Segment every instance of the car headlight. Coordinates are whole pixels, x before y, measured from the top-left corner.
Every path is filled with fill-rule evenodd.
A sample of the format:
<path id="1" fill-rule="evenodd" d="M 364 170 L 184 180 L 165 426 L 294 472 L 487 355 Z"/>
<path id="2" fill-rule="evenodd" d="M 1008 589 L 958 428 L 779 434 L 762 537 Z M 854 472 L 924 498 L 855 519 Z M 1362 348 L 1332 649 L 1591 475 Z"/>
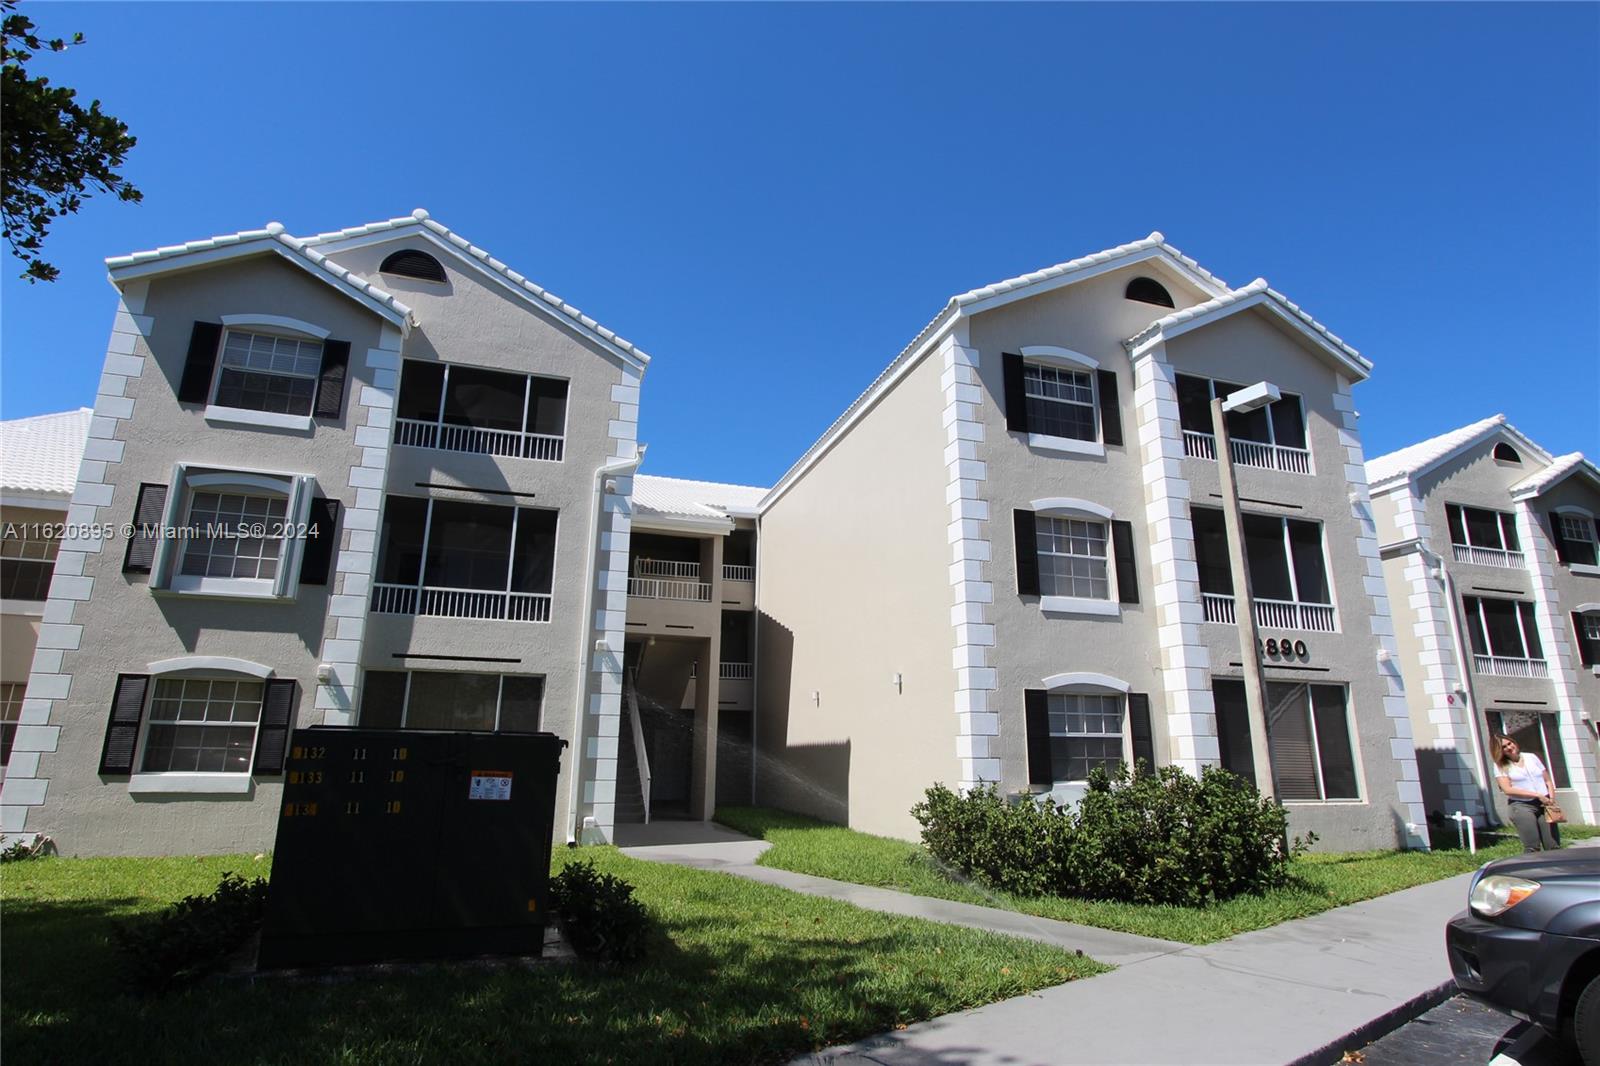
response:
<path id="1" fill-rule="evenodd" d="M 1469 905 L 1474 912 L 1488 917 L 1498 916 L 1529 897 L 1541 887 L 1539 883 L 1518 877 L 1505 875 L 1492 875 L 1481 878 L 1473 887 L 1469 896 Z"/>

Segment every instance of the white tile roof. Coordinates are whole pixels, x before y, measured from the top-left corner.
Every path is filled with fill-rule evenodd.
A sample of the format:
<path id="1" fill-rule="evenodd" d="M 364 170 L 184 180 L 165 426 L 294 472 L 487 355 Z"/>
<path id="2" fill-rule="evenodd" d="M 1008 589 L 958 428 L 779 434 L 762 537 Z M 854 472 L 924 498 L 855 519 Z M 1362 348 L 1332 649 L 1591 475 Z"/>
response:
<path id="1" fill-rule="evenodd" d="M 421 227 L 504 278 L 516 287 L 587 329 L 644 365 L 649 364 L 650 356 L 630 342 L 616 334 L 559 297 L 531 281 L 432 218 L 426 210 L 418 208 L 410 215 L 319 234 L 304 239 L 306 245 L 326 244 L 411 227 Z"/>
<path id="2" fill-rule="evenodd" d="M 266 227 L 163 247 L 105 259 L 106 266 L 114 275 L 119 270 L 195 254 L 256 244 L 280 246 L 313 271 L 325 274 L 338 288 L 372 303 L 400 321 L 408 320 L 412 309 L 393 295 L 330 260 L 319 251 L 308 246 L 307 241 L 287 233 L 282 223 L 269 222 Z"/>
<path id="3" fill-rule="evenodd" d="M 74 490 L 93 411 L 87 407 L 72 411 L 28 417 L 0 422 L 0 492 L 19 495 L 44 495 L 69 497 Z"/>
<path id="4" fill-rule="evenodd" d="M 753 513 L 756 505 L 767 492 L 765 488 L 672 478 L 640 474 L 635 476 L 633 484 L 633 501 L 636 514 L 653 514 L 675 518 L 721 520 L 733 516 Z"/>
<path id="5" fill-rule="evenodd" d="M 1368 460 L 1365 465 L 1369 483 L 1374 487 L 1401 477 L 1412 477 L 1474 443 L 1501 427 L 1510 428 L 1503 413 L 1490 417 Z"/>
<path id="6" fill-rule="evenodd" d="M 1593 480 L 1600 482 L 1600 470 L 1580 452 L 1572 452 L 1555 458 L 1543 469 L 1523 479 L 1512 486 L 1511 491 L 1514 497 L 1537 496 L 1572 473 L 1581 471 L 1588 474 Z"/>
<path id="7" fill-rule="evenodd" d="M 1156 333 L 1226 308 L 1256 295 L 1264 295 L 1359 366 L 1367 370 L 1372 369 L 1372 363 L 1353 348 L 1281 293 L 1271 288 L 1266 279 L 1258 277 L 1249 284 L 1197 305 L 1174 312 L 1155 321 L 1126 342 L 1130 348 Z"/>

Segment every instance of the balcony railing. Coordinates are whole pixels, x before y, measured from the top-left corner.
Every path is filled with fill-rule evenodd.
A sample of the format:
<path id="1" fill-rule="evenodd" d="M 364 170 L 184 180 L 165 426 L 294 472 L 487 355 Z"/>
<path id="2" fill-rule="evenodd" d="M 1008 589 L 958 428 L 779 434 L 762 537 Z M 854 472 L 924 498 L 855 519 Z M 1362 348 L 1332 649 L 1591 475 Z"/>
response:
<path id="1" fill-rule="evenodd" d="M 490 429 L 411 419 L 395 419 L 395 443 L 404 446 L 556 462 L 562 461 L 564 452 L 564 437 L 511 430 Z"/>
<path id="2" fill-rule="evenodd" d="M 698 562 L 684 562 L 638 558 L 634 564 L 634 575 L 640 577 L 688 579 L 698 580 L 700 576 L 700 567 Z"/>
<path id="3" fill-rule="evenodd" d="M 721 662 L 718 676 L 722 680 L 751 680 L 753 676 L 753 664 L 730 662 Z"/>
<path id="4" fill-rule="evenodd" d="M 1521 568 L 1525 566 L 1524 555 L 1519 551 L 1486 548 L 1460 544 L 1453 544 L 1455 561 L 1479 565 L 1506 568 Z"/>
<path id="5" fill-rule="evenodd" d="M 754 582 L 755 568 L 751 566 L 724 564 L 723 569 L 723 580 L 728 581 L 737 581 Z"/>
<path id="6" fill-rule="evenodd" d="M 1546 660 L 1474 654 L 1474 661 L 1477 672 L 1481 674 L 1509 677 L 1534 678 L 1545 678 L 1549 677 L 1548 666 Z"/>
<path id="7" fill-rule="evenodd" d="M 1254 602 L 1256 626 L 1262 629 L 1284 629 L 1317 632 L 1337 632 L 1335 610 L 1332 605 L 1273 600 L 1257 598 Z M 1204 617 L 1207 622 L 1233 625 L 1237 624 L 1235 600 L 1231 595 L 1204 593 L 1202 597 Z"/>
<path id="8" fill-rule="evenodd" d="M 711 598 L 711 585 L 706 582 L 652 578 L 632 577 L 628 583 L 628 593 L 630 597 L 698 602 L 709 602 Z"/>
<path id="9" fill-rule="evenodd" d="M 1234 464 L 1302 474 L 1311 474 L 1310 450 L 1261 442 L 1232 438 L 1230 443 Z M 1183 430 L 1185 456 L 1214 461 L 1217 455 L 1214 434 L 1187 430 Z"/>
<path id="10" fill-rule="evenodd" d="M 543 594 L 379 583 L 373 586 L 372 609 L 375 613 L 415 615 L 439 617 L 504 620 L 549 623 L 551 614 L 551 595 Z"/>

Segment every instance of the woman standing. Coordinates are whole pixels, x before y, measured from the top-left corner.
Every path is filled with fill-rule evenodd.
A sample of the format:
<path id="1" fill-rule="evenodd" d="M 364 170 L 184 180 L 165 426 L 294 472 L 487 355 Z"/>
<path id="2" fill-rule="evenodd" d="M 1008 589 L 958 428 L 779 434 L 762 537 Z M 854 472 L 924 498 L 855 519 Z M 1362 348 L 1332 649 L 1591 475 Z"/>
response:
<path id="1" fill-rule="evenodd" d="M 1497 767 L 1496 784 L 1508 800 L 1510 818 L 1524 846 L 1525 853 L 1560 848 L 1559 826 L 1548 823 L 1544 815 L 1544 804 L 1554 799 L 1554 782 L 1549 770 L 1536 754 L 1522 752 L 1516 741 L 1504 735 L 1493 735 L 1491 745 Z"/>

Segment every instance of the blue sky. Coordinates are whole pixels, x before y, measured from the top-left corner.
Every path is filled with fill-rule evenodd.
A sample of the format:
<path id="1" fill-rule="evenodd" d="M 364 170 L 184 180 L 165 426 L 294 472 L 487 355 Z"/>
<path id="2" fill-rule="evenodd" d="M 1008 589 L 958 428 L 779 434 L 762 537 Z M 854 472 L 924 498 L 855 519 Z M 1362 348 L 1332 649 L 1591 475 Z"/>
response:
<path id="1" fill-rule="evenodd" d="M 33 66 L 101 100 L 139 136 L 126 173 L 146 194 L 140 207 L 99 200 L 55 227 L 46 251 L 64 274 L 53 286 L 17 282 L 18 261 L 4 259 L 0 413 L 9 418 L 91 404 L 115 301 L 100 262 L 105 256 L 282 221 L 294 233 L 315 232 L 428 208 L 437 218 L 652 353 L 640 424 L 654 473 L 761 484 L 772 483 L 953 293 L 1160 231 L 1235 286 L 1262 275 L 1378 364 L 1357 394 L 1369 456 L 1499 411 L 1552 450 L 1600 453 L 1600 7 L 1593 5 L 1200 5 L 966 6 L 78 5 L 24 3 L 47 34 L 86 33 L 87 45 Z"/>

